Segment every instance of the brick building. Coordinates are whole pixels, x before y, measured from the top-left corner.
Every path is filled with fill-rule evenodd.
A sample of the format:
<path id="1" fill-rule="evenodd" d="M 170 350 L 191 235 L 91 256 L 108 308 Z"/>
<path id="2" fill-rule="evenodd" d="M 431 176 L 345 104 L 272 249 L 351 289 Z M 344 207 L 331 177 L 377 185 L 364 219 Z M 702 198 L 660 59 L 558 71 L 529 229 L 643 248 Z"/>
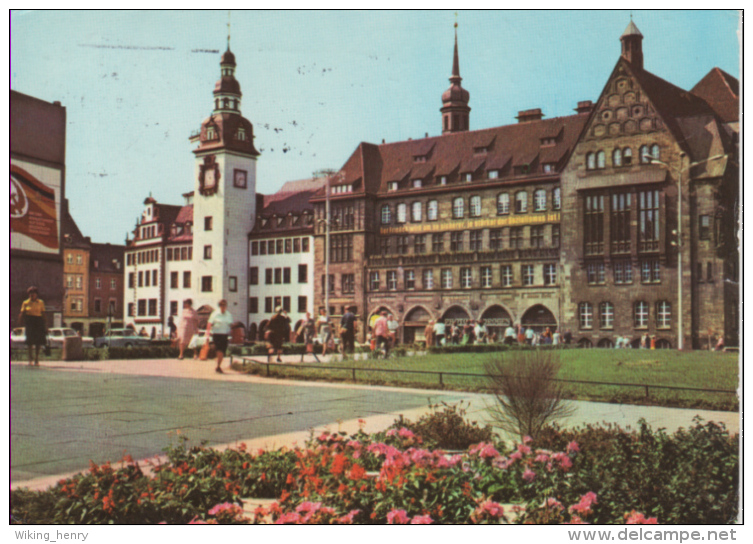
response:
<path id="1" fill-rule="evenodd" d="M 582 344 L 609 346 L 617 334 L 636 341 L 645 331 L 656 336 L 660 347 L 676 347 L 677 253 L 671 234 L 676 231 L 678 167 L 683 173 L 683 309 L 685 345 L 698 347 L 707 331 L 724 332 L 728 343 L 736 343 L 738 290 L 735 222 L 719 220 L 736 209 L 737 80 L 716 68 L 688 93 L 643 69 L 642 36 L 632 21 L 621 38 L 622 54 L 595 106 L 590 100 L 578 103 L 573 116 L 545 119 L 540 109 L 521 111 L 514 125 L 470 131 L 469 93 L 461 85 L 456 35 L 450 88 L 442 96 L 442 136 L 377 145 L 362 142 L 329 183 L 331 211 L 330 278 L 324 278 L 326 187 L 313 198 L 315 218 L 316 306 L 324 307 L 326 285 L 330 290 L 330 314 L 336 316 L 354 304 L 363 323 L 381 309 L 393 313 L 401 324 L 401 340 L 408 342 L 423 338 L 423 328 L 431 318 L 457 323 L 483 318 L 498 335 L 506 324 L 570 329 Z M 668 164 L 649 163 L 646 154 Z"/>
<path id="2" fill-rule="evenodd" d="M 63 238 L 63 281 L 64 289 L 63 320 L 64 324 L 85 334 L 89 311 L 89 266 L 91 246 L 90 238 L 84 237 L 69 212 L 67 198 L 63 203 L 61 227 Z"/>
<path id="3" fill-rule="evenodd" d="M 738 341 L 738 258 L 736 237 L 738 180 L 737 158 L 738 81 L 716 68 L 688 93 L 644 69 L 641 33 L 632 21 L 621 37 L 622 53 L 599 98 L 563 174 L 563 200 L 562 221 L 569 235 L 563 236 L 563 299 L 567 301 L 563 323 L 583 345 L 611 346 L 616 335 L 629 337 L 634 343 L 646 332 L 662 347 L 679 347 L 678 327 L 681 319 L 684 347 L 708 347 L 709 337 L 724 334 L 728 345 Z M 682 271 L 682 297 L 678 285 L 679 266 Z M 681 182 L 681 209 L 678 209 L 678 188 Z"/>
<path id="4" fill-rule="evenodd" d="M 91 243 L 89 259 L 89 283 L 88 332 L 89 336 L 95 337 L 103 335 L 107 328 L 117 328 L 122 327 L 124 282 L 124 254 L 125 246 L 106 243 Z"/>

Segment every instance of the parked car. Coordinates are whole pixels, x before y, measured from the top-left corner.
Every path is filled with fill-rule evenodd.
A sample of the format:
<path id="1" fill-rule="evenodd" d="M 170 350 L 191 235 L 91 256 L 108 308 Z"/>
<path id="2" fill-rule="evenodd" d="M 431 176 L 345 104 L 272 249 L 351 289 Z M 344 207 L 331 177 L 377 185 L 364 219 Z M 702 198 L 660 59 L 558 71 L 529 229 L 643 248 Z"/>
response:
<path id="1" fill-rule="evenodd" d="M 149 346 L 151 343 L 149 338 L 138 336 L 131 328 L 124 328 L 120 329 L 112 329 L 101 337 L 97 337 L 94 341 L 95 347 L 122 347 Z"/>
<path id="2" fill-rule="evenodd" d="M 50 328 L 48 331 L 48 340 L 52 348 L 62 348 L 65 337 L 71 337 L 78 336 L 78 334 L 73 328 Z M 94 341 L 92 337 L 82 337 L 82 347 L 87 348 L 93 347 Z"/>
<path id="3" fill-rule="evenodd" d="M 26 348 L 25 337 L 25 328 L 21 327 L 12 329 L 11 336 L 11 349 Z"/>

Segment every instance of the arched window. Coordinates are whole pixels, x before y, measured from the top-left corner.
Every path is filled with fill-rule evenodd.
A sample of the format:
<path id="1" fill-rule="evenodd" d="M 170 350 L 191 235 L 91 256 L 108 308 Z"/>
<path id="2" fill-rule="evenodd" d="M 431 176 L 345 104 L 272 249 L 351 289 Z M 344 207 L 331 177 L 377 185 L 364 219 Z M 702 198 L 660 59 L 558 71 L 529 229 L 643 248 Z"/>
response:
<path id="1" fill-rule="evenodd" d="M 422 219 L 422 202 L 413 202 L 411 206 L 411 220 L 414 222 L 420 222 Z"/>
<path id="2" fill-rule="evenodd" d="M 612 161 L 613 159 L 613 165 L 614 167 L 618 167 L 622 166 L 622 151 L 618 148 L 613 151 Z"/>
<path id="3" fill-rule="evenodd" d="M 504 215 L 509 214 L 509 207 L 510 199 L 508 193 L 502 193 L 498 195 L 497 204 L 497 211 L 498 215 Z"/>
<path id="4" fill-rule="evenodd" d="M 623 163 L 626 167 L 627 166 L 632 164 L 632 152 L 631 148 L 627 147 L 623 149 Z"/>
<path id="5" fill-rule="evenodd" d="M 515 213 L 523 213 L 527 212 L 527 192 L 523 191 L 518 191 L 515 196 Z"/>
<path id="6" fill-rule="evenodd" d="M 477 195 L 473 195 L 470 200 L 470 217 L 481 217 L 481 197 Z"/>
<path id="7" fill-rule="evenodd" d="M 557 187 L 553 189 L 552 197 L 553 207 L 554 210 L 560 210 L 561 208 L 561 188 Z"/>
<path id="8" fill-rule="evenodd" d="M 462 197 L 458 197 L 453 200 L 453 218 L 457 219 L 464 217 L 464 202 Z"/>
<path id="9" fill-rule="evenodd" d="M 600 325 L 602 329 L 609 329 L 613 328 L 614 322 L 614 305 L 610 302 L 602 302 L 600 305 Z"/>
<path id="10" fill-rule="evenodd" d="M 654 159 L 660 159 L 660 149 L 657 143 L 651 146 L 651 154 Z"/>
<path id="11" fill-rule="evenodd" d="M 389 224 L 391 221 L 391 209 L 389 205 L 383 205 L 381 209 L 381 222 L 384 226 L 385 225 Z"/>
<path id="12" fill-rule="evenodd" d="M 649 146 L 647 145 L 642 145 L 639 149 L 639 155 L 641 164 L 649 164 L 650 162 L 649 157 L 650 155 L 649 150 Z"/>
<path id="13" fill-rule="evenodd" d="M 667 329 L 671 327 L 671 303 L 664 301 L 659 301 L 656 305 L 656 316 L 657 328 L 663 329 Z"/>
<path id="14" fill-rule="evenodd" d="M 646 328 L 648 325 L 649 311 L 649 307 L 647 302 L 643 301 L 639 301 L 634 303 L 634 328 Z"/>
<path id="15" fill-rule="evenodd" d="M 601 169 L 605 168 L 606 157 L 605 152 L 602 150 L 597 153 L 597 168 Z"/>
<path id="16" fill-rule="evenodd" d="M 593 325 L 593 308 L 592 304 L 587 302 L 579 303 L 579 324 L 581 329 L 591 329 Z"/>
<path id="17" fill-rule="evenodd" d="M 546 211 L 546 191 L 543 189 L 539 189 L 534 192 L 534 211 Z"/>
<path id="18" fill-rule="evenodd" d="M 438 204 L 437 200 L 430 200 L 427 204 L 427 218 L 429 221 L 433 221 L 437 220 L 438 216 Z"/>
<path id="19" fill-rule="evenodd" d="M 405 203 L 401 203 L 397 205 L 397 222 L 400 223 L 405 223 L 407 219 L 407 207 Z"/>
<path id="20" fill-rule="evenodd" d="M 595 155 L 594 153 L 588 153 L 586 156 L 586 169 L 588 170 L 592 170 L 596 168 L 596 164 Z"/>

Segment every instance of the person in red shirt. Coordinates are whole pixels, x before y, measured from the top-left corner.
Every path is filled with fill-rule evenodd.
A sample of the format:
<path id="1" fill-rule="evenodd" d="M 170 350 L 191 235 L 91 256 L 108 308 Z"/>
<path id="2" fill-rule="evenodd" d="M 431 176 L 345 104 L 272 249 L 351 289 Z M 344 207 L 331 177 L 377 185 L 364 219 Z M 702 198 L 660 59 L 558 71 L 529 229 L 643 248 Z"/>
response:
<path id="1" fill-rule="evenodd" d="M 390 342 L 388 326 L 387 312 L 383 311 L 380 318 L 375 323 L 373 333 L 376 338 L 376 349 L 379 350 L 382 344 L 384 345 L 385 357 L 388 355 L 390 347 Z"/>

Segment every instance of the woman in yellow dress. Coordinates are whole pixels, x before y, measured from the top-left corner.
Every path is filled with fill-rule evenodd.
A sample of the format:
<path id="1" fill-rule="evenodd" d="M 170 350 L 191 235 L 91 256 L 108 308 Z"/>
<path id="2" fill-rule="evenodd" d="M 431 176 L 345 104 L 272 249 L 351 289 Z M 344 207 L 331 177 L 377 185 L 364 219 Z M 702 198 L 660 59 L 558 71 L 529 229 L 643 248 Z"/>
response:
<path id="1" fill-rule="evenodd" d="M 29 298 L 22 303 L 21 311 L 19 316 L 19 320 L 24 325 L 25 329 L 26 342 L 28 349 L 29 365 L 39 366 L 39 354 L 41 346 L 46 344 L 46 334 L 47 330 L 45 316 L 45 306 L 43 301 L 39 298 L 38 289 L 33 286 L 28 288 L 27 293 Z M 35 347 L 34 357 L 32 357 L 33 347 Z"/>

